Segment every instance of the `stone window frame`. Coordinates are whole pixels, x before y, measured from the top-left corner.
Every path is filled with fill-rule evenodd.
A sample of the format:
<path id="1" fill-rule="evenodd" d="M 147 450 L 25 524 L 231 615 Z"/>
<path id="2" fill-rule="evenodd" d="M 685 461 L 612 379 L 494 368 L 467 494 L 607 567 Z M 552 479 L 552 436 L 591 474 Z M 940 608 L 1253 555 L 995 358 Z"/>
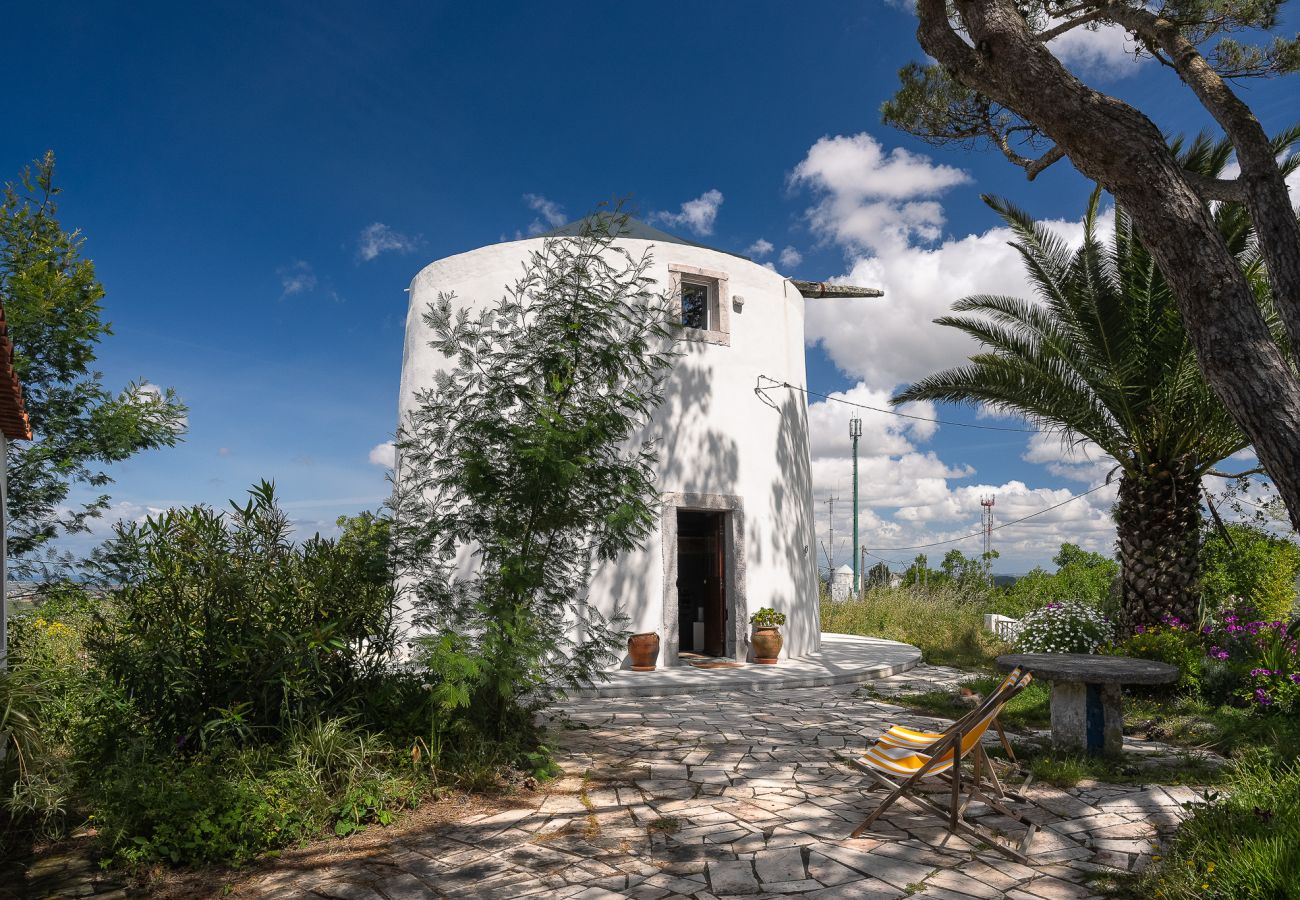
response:
<path id="1" fill-rule="evenodd" d="M 679 329 L 682 339 L 730 347 L 730 313 L 729 276 L 725 272 L 681 264 L 669 264 L 670 283 L 673 321 Z M 712 303 L 710 311 L 710 324 L 716 326 L 709 329 L 690 328 L 680 324 L 682 316 L 681 299 L 683 275 L 687 281 L 708 281 L 712 290 Z"/>
<path id="2" fill-rule="evenodd" d="M 680 666 L 680 637 L 677 580 L 678 556 L 677 538 L 678 534 L 677 511 L 720 512 L 725 514 L 724 562 L 726 571 L 725 598 L 727 617 L 724 658 L 744 662 L 748 657 L 747 622 L 746 565 L 744 547 L 744 499 L 735 495 L 670 492 L 661 495 L 661 549 L 664 575 L 662 612 L 663 628 L 661 651 L 665 667 Z"/>

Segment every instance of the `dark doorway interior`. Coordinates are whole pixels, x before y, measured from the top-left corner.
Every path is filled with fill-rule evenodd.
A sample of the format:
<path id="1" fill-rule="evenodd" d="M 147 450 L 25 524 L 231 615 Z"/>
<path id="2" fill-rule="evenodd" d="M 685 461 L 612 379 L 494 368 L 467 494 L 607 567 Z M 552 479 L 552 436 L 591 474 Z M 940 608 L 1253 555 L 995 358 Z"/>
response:
<path id="1" fill-rule="evenodd" d="M 721 657 L 726 655 L 726 633 L 727 611 L 725 588 L 725 513 L 678 510 L 677 515 L 677 533 L 678 549 L 677 584 L 680 634 L 679 652 Z"/>

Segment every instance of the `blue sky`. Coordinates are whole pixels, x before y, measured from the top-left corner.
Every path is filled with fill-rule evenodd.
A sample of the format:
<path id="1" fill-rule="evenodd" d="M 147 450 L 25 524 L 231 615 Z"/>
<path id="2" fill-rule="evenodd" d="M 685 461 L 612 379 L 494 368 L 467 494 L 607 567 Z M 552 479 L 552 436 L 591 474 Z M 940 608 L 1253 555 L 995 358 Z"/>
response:
<path id="1" fill-rule="evenodd" d="M 428 261 L 522 233 L 615 196 L 630 196 L 643 215 L 697 240 L 771 261 L 786 275 L 815 279 L 848 276 L 886 286 L 886 300 L 809 308 L 809 386 L 872 402 L 927 370 L 961 361 L 965 348 L 928 321 L 971 288 L 1014 290 L 1018 274 L 980 192 L 1003 195 L 1067 229 L 1081 211 L 1089 185 L 1063 163 L 1030 184 L 998 155 L 926 146 L 879 123 L 878 107 L 893 92 L 898 66 L 921 56 L 905 4 L 726 2 L 657 5 L 400 3 L 384 4 L 27 4 L 6 10 L 10 41 L 0 67 L 15 104 L 0 135 L 0 177 L 8 179 L 49 147 L 58 154 L 64 225 L 83 229 L 117 334 L 104 344 L 99 364 L 111 385 L 139 377 L 175 388 L 192 409 L 185 443 L 114 467 L 116 514 L 131 516 L 177 503 L 222 503 L 259 478 L 273 478 L 303 529 L 328 528 L 337 514 L 376 507 L 387 493 L 381 446 L 394 432 L 407 283 Z M 913 555 L 883 549 L 964 535 L 979 518 L 978 493 L 997 493 L 1004 519 L 1040 508 L 1093 485 L 1105 465 L 1062 461 L 1053 442 L 1029 444 L 1025 434 L 907 425 L 887 416 L 866 417 L 864 541 L 892 560 Z M 1126 55 L 1122 36 L 1077 32 L 1060 51 L 1096 84 L 1154 111 L 1169 131 L 1198 131 L 1206 117 L 1167 72 Z M 1105 491 L 1000 536 L 1004 571 L 1021 571 L 1049 557 L 1061 538 L 1109 547 Z M 815 468 L 820 496 L 847 494 L 847 406 L 813 407 Z M 1300 118 L 1293 82 L 1244 85 L 1243 92 L 1270 130 Z M 967 411 L 942 409 L 941 417 L 988 424 Z"/>

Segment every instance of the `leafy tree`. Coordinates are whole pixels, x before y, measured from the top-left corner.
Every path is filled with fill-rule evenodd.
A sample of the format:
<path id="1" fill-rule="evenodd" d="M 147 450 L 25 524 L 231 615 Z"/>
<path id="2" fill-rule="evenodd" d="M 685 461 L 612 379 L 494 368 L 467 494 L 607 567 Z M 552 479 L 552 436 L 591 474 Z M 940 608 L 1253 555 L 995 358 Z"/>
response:
<path id="1" fill-rule="evenodd" d="M 1020 616 L 1047 603 L 1078 601 L 1103 611 L 1109 608 L 1112 586 L 1119 574 L 1119 565 L 1113 558 L 1083 550 L 1071 543 L 1063 543 L 1052 560 L 1058 568 L 1056 572 L 1050 572 L 1040 567 L 1035 568 L 995 595 L 994 601 L 998 611 L 1015 616 Z"/>
<path id="2" fill-rule="evenodd" d="M 892 574 L 887 563 L 883 562 L 878 562 L 867 570 L 866 575 L 866 583 L 868 589 L 875 587 L 885 587 L 889 586 L 891 580 Z"/>
<path id="3" fill-rule="evenodd" d="M 997 555 L 997 551 L 991 551 L 989 560 L 985 560 L 979 557 L 966 557 L 960 549 L 953 548 L 946 553 L 940 565 L 940 570 L 947 581 L 956 585 L 966 588 L 986 585 L 989 577 L 989 571 L 992 561 Z"/>
<path id="4" fill-rule="evenodd" d="M 1216 529 L 1207 533 L 1202 553 L 1204 599 L 1207 610 L 1216 610 L 1242 602 L 1253 607 L 1262 619 L 1289 619 L 1295 606 L 1297 578 L 1300 574 L 1300 548 L 1294 543 L 1247 524 L 1229 523 L 1220 531 Z"/>
<path id="5" fill-rule="evenodd" d="M 460 687 L 443 698 L 443 706 L 467 706 L 489 740 L 507 741 L 532 733 L 532 711 L 563 688 L 589 682 L 617 643 L 616 622 L 606 621 L 586 598 L 593 566 L 639 547 L 657 520 L 654 446 L 633 439 L 661 399 L 663 383 L 674 359 L 666 298 L 647 275 L 651 256 L 634 257 L 614 241 L 626 226 L 626 215 L 602 212 L 589 217 L 575 237 L 547 239 L 502 298 L 473 317 L 452 295 L 441 294 L 423 316 L 434 337 L 430 345 L 457 363 L 417 396 L 417 407 L 399 432 L 395 506 L 401 568 L 414 593 L 417 625 L 429 631 L 434 673 Z M 472 573 L 458 575 L 457 556 L 472 552 Z"/>
<path id="6" fill-rule="evenodd" d="M 988 405 L 1017 413 L 1073 442 L 1091 441 L 1116 460 L 1121 479 L 1115 513 L 1123 577 L 1122 610 L 1130 625 L 1154 623 L 1167 613 L 1191 622 L 1196 615 L 1201 479 L 1216 463 L 1247 446 L 1247 440 L 1198 372 L 1190 343 L 1165 279 L 1135 234 L 1135 225 L 1123 207 L 1116 209 L 1115 235 L 1107 247 L 1096 233 L 1099 192 L 1094 192 L 1085 217 L 1084 242 L 1074 251 L 1047 228 L 1009 204 L 988 200 L 1011 228 L 1040 302 L 1005 296 L 975 296 L 957 302 L 955 312 L 972 314 L 944 317 L 938 323 L 964 331 L 988 349 L 972 357 L 969 364 L 925 378 L 893 398 L 896 403 L 922 399 Z M 1221 240 L 1233 246 L 1239 266 L 1264 293 L 1259 255 L 1241 216 L 1226 205 L 1216 213 Z M 1211 171 L 1223 167 L 1229 148 L 1199 139 L 1183 152 Z M 1063 548 L 1061 557 L 1071 562 L 1078 552 Z"/>
<path id="7" fill-rule="evenodd" d="M 939 575 L 928 568 L 928 558 L 926 554 L 918 553 L 912 564 L 904 571 L 902 584 L 905 586 L 924 585 L 934 580 Z"/>
<path id="8" fill-rule="evenodd" d="M 32 442 L 11 442 L 8 447 L 8 550 L 20 577 L 58 560 L 37 552 L 57 535 L 87 530 L 87 520 L 101 515 L 110 498 L 102 494 L 76 508 L 67 507 L 70 490 L 79 484 L 97 490 L 112 482 L 101 466 L 126 459 L 143 450 L 176 444 L 184 428 L 185 408 L 170 389 L 162 391 L 144 382 L 132 383 L 117 394 L 108 391 L 93 368 L 97 344 L 112 331 L 102 317 L 103 286 L 96 278 L 92 261 L 82 258 L 83 239 L 78 231 L 64 231 L 57 218 L 54 155 L 50 153 L 24 172 L 19 182 L 6 184 L 0 210 L 0 295 L 14 348 L 14 367 L 24 389 L 24 399 L 34 435 Z"/>
<path id="9" fill-rule="evenodd" d="M 1164 274 L 1204 376 L 1250 440 L 1285 501 L 1293 524 L 1300 525 L 1300 287 L 1300 231 L 1278 159 L 1279 148 L 1232 86 L 1233 79 L 1287 74 L 1300 67 L 1300 43 L 1289 37 L 1268 39 L 1281 23 L 1282 0 L 1130 0 L 917 0 L 918 40 L 935 64 L 905 66 L 897 95 L 881 110 L 886 121 L 931 142 L 995 146 L 1032 178 L 1063 158 L 1115 196 Z M 1181 80 L 1227 136 L 1241 170 L 1235 179 L 1192 169 L 1168 150 L 1163 134 L 1147 114 L 1129 103 L 1090 87 L 1053 52 L 1051 41 L 1072 30 L 1114 25 L 1134 36 L 1137 55 L 1154 58 Z M 1217 202 L 1242 208 L 1253 226 L 1288 343 L 1280 345 L 1256 301 L 1256 286 L 1219 229 Z"/>

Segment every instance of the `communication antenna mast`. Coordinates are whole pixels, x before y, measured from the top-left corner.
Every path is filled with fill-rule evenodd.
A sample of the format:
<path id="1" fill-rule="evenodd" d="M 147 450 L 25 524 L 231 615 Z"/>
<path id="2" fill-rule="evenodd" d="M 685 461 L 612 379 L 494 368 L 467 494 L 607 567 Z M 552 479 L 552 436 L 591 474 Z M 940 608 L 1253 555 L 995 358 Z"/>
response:
<path id="1" fill-rule="evenodd" d="M 853 461 L 853 555 L 853 591 L 856 596 L 860 590 L 860 568 L 859 561 L 861 555 L 858 551 L 859 543 L 858 454 L 858 442 L 862 432 L 862 423 L 860 418 L 853 417 L 850 421 L 850 436 L 852 441 Z"/>
<path id="2" fill-rule="evenodd" d="M 991 580 L 992 544 L 992 535 L 994 520 L 995 495 L 990 495 L 979 498 L 982 509 L 983 555 L 982 559 Z"/>

